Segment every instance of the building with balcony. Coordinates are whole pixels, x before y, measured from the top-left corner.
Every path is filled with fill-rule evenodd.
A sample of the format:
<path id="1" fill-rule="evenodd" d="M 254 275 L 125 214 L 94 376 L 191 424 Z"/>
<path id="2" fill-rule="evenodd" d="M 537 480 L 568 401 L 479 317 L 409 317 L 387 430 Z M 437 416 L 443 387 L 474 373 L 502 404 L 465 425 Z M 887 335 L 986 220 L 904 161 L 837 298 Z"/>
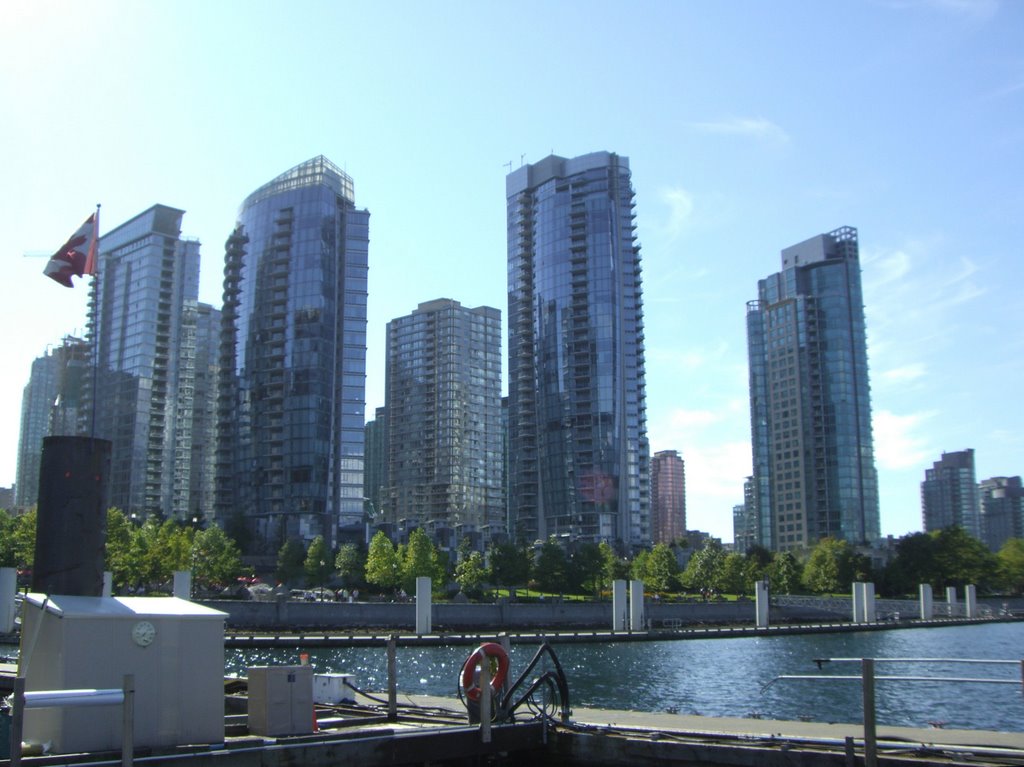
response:
<path id="1" fill-rule="evenodd" d="M 192 437 L 195 388 L 195 325 L 198 314 L 200 242 L 180 235 L 184 211 L 157 204 L 100 237 L 97 276 L 92 280 L 88 327 L 92 372 L 84 379 L 90 402 L 80 412 L 78 433 L 111 441 L 110 504 L 139 519 L 147 517 L 190 519 Z"/>
<path id="2" fill-rule="evenodd" d="M 534 164 L 527 164 L 507 175 L 508 306 L 509 532 L 514 538 L 531 542 L 554 535 L 571 541 L 610 542 L 627 551 L 651 543 L 649 446 L 647 437 L 641 261 L 635 222 L 635 206 L 628 159 L 612 153 L 598 152 L 568 159 L 552 155 Z"/>
<path id="3" fill-rule="evenodd" d="M 249 195 L 239 208 L 237 226 L 226 242 L 219 362 L 216 516 L 229 529 L 247 531 L 251 549 L 273 554 L 286 539 L 308 542 L 319 534 L 331 548 L 342 539 L 364 539 L 364 432 L 369 212 L 356 208 L 352 179 L 324 156 L 317 156 L 283 173 Z"/>
<path id="4" fill-rule="evenodd" d="M 474 550 L 483 550 L 491 540 L 505 534 L 501 394 L 501 311 L 488 307 L 468 308 L 451 299 L 440 299 L 420 304 L 411 314 L 391 320 L 387 326 L 385 405 L 387 413 L 387 482 L 385 508 L 387 522 L 403 541 L 414 528 L 423 528 L 440 549 L 454 549 L 466 539 Z"/>
<path id="5" fill-rule="evenodd" d="M 747 304 L 747 323 L 754 489 L 758 516 L 755 542 L 773 551 L 797 550 L 812 546 L 823 537 L 836 537 L 855 545 L 877 541 L 880 529 L 878 487 L 874 458 L 864 312 L 856 228 L 845 227 L 782 250 L 782 270 L 758 282 L 758 299 Z"/>

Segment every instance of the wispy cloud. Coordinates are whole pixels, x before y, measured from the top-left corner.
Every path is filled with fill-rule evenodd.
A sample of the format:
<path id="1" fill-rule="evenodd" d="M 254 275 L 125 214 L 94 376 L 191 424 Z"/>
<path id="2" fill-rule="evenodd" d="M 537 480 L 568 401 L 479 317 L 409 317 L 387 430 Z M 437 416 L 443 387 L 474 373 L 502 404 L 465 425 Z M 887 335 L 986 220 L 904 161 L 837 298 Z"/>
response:
<path id="1" fill-rule="evenodd" d="M 882 382 L 886 384 L 905 385 L 926 377 L 927 372 L 926 365 L 919 363 L 914 363 L 883 371 L 881 371 L 878 375 Z"/>
<path id="2" fill-rule="evenodd" d="M 873 418 L 873 431 L 876 462 L 880 468 L 888 470 L 904 470 L 922 466 L 930 456 L 929 446 L 926 438 L 919 433 L 929 419 L 935 417 L 935 412 L 929 411 L 900 415 L 887 410 L 875 410 Z"/>
<path id="3" fill-rule="evenodd" d="M 674 430 L 686 430 L 695 428 L 704 428 L 721 420 L 721 414 L 708 410 L 695 410 L 677 409 L 672 412 L 670 416 L 670 428 Z"/>
<path id="4" fill-rule="evenodd" d="M 648 357 L 657 359 L 659 365 L 677 368 L 677 372 L 684 372 L 689 373 L 713 364 L 718 364 L 729 358 L 730 344 L 724 339 L 718 341 L 716 345 L 711 347 L 688 346 L 686 349 L 648 346 L 646 353 Z"/>
<path id="5" fill-rule="evenodd" d="M 678 237 L 691 223 L 694 210 L 694 203 L 693 196 L 686 190 L 680 187 L 662 189 L 660 196 L 662 202 L 668 207 L 669 215 L 662 228 L 665 238 L 671 241 Z"/>
<path id="6" fill-rule="evenodd" d="M 763 117 L 755 118 L 734 118 L 718 121 L 692 122 L 689 127 L 702 132 L 721 135 L 732 135 L 752 138 L 762 140 L 769 140 L 784 143 L 789 142 L 789 136 L 779 125 Z"/>
<path id="7" fill-rule="evenodd" d="M 882 330 L 891 325 L 905 330 L 915 322 L 923 323 L 926 328 L 936 328 L 941 313 L 962 305 L 985 295 L 986 291 L 977 278 L 984 275 L 983 269 L 970 258 L 962 256 L 951 266 L 941 259 L 945 244 L 940 241 L 915 241 L 897 249 L 863 250 L 862 256 L 864 293 L 872 332 Z"/>

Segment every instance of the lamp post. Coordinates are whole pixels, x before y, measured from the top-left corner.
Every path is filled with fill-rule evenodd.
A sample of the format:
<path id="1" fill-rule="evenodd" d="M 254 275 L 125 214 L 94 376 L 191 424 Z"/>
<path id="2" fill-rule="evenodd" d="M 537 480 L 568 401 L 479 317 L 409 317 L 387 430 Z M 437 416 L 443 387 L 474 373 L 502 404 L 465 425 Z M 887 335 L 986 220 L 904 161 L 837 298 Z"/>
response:
<path id="1" fill-rule="evenodd" d="M 364 505 L 365 541 L 368 547 L 371 539 L 370 530 L 373 519 L 376 517 L 376 511 L 372 500 L 367 497 L 363 497 Z"/>

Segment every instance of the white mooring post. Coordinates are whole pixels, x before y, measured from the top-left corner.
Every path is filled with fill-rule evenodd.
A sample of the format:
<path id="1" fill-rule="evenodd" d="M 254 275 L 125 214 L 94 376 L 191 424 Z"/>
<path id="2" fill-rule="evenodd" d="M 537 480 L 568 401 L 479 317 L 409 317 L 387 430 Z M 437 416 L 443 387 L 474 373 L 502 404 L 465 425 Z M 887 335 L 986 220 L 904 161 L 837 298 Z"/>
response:
<path id="1" fill-rule="evenodd" d="M 948 617 L 956 617 L 958 612 L 957 599 L 957 592 L 955 587 L 951 586 L 946 588 L 947 614 Z"/>
<path id="2" fill-rule="evenodd" d="M 173 596 L 185 600 L 191 600 L 192 575 L 191 571 L 173 571 Z"/>
<path id="3" fill-rule="evenodd" d="M 631 580 L 629 583 L 630 599 L 630 620 L 629 631 L 641 631 L 645 630 L 644 601 L 644 585 L 642 580 Z"/>
<path id="4" fill-rule="evenodd" d="M 977 611 L 976 588 L 974 584 L 970 584 L 965 587 L 965 616 L 972 619 L 977 617 Z"/>
<path id="5" fill-rule="evenodd" d="M 431 599 L 431 578 L 424 576 L 416 577 L 416 633 L 419 635 L 428 634 L 432 632 L 431 615 L 432 610 Z"/>
<path id="6" fill-rule="evenodd" d="M 919 584 L 920 616 L 920 620 L 931 620 L 934 616 L 933 593 L 931 584 Z"/>
<path id="7" fill-rule="evenodd" d="M 612 630 L 616 632 L 621 632 L 626 630 L 629 611 L 627 597 L 627 581 L 621 579 L 612 581 Z"/>
<path id="8" fill-rule="evenodd" d="M 852 585 L 852 622 L 856 623 L 860 623 L 864 622 L 864 610 L 863 599 L 864 601 L 863 583 L 855 581 Z"/>
<path id="9" fill-rule="evenodd" d="M 865 582 L 862 584 L 863 598 L 863 614 L 865 623 L 873 623 L 877 621 L 876 614 L 875 585 L 873 582 Z"/>
<path id="10" fill-rule="evenodd" d="M 767 580 L 760 580 L 755 582 L 755 624 L 757 629 L 766 629 L 769 625 L 769 602 L 770 598 L 769 589 L 769 584 Z"/>
<path id="11" fill-rule="evenodd" d="M 17 582 L 17 573 L 15 568 L 0 568 L 0 633 L 10 633 L 14 632 L 17 608 L 16 604 Z"/>

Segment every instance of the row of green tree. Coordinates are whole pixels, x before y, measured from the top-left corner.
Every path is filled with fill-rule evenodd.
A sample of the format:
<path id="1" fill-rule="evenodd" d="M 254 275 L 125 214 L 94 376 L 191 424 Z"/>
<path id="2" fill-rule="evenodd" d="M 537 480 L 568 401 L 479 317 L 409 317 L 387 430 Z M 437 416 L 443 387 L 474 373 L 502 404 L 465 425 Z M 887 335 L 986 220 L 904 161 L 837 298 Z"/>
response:
<path id="1" fill-rule="evenodd" d="M 757 546 L 744 554 L 728 551 L 715 541 L 692 553 L 682 569 L 677 547 L 660 544 L 626 559 L 607 544 L 579 544 L 567 550 L 554 537 L 538 546 L 510 543 L 493 544 L 485 556 L 462 542 L 454 563 L 420 530 L 413 531 L 407 544 L 394 545 L 384 533 L 377 533 L 367 548 L 349 543 L 332 552 L 320 536 L 306 547 L 297 541 L 287 541 L 279 551 L 275 579 L 289 586 L 367 588 L 382 593 L 413 592 L 417 576 L 429 576 L 439 594 L 453 584 L 469 597 L 480 598 L 491 589 L 532 589 L 545 594 L 597 595 L 609 589 L 613 579 L 641 579 L 649 592 L 752 595 L 755 581 L 768 579 L 773 593 L 847 593 L 853 581 L 873 581 L 880 596 L 915 595 L 920 583 L 929 583 L 937 590 L 974 584 L 980 593 L 1024 594 L 1024 539 L 1011 539 L 995 554 L 957 526 L 940 531 L 910 534 L 898 540 L 889 562 L 882 567 L 845 541 L 827 538 L 805 553 L 771 552 Z M 243 568 L 238 546 L 216 524 L 203 529 L 152 518 L 137 526 L 117 509 L 109 510 L 107 520 L 106 569 L 111 570 L 116 591 L 165 589 L 175 570 L 192 570 L 195 587 L 212 592 L 234 585 Z M 0 566 L 28 568 L 34 560 L 36 516 L 34 511 L 15 517 L 0 510 Z"/>
<path id="2" fill-rule="evenodd" d="M 936 590 L 973 584 L 982 593 L 1021 594 L 1024 590 L 1024 539 L 1010 539 L 996 555 L 957 526 L 940 531 L 910 534 L 899 540 L 888 563 L 879 567 L 848 542 L 827 537 L 802 556 L 793 552 L 770 552 L 759 546 L 744 554 L 728 551 L 714 540 L 690 556 L 685 567 L 680 568 L 677 548 L 663 544 L 640 552 L 631 560 L 619 556 L 609 544 L 581 544 L 568 551 L 553 538 L 536 547 L 509 543 L 492 545 L 486 556 L 466 548 L 459 552 L 458 562 L 453 568 L 422 531 L 415 531 L 408 545 L 395 546 L 382 532 L 374 537 L 365 556 L 355 545 L 344 545 L 336 556 L 334 574 L 350 586 L 367 586 L 382 591 L 412 589 L 416 576 L 429 575 L 438 587 L 452 581 L 469 597 L 481 597 L 488 588 L 535 590 L 542 593 L 596 595 L 609 589 L 613 579 L 642 579 L 650 592 L 753 595 L 755 581 L 766 579 L 774 593 L 795 594 L 847 593 L 853 581 L 872 581 L 881 596 L 915 595 L 920 584 L 929 583 Z"/>
<path id="3" fill-rule="evenodd" d="M 115 592 L 169 590 L 174 571 L 192 570 L 193 584 L 199 590 L 218 591 L 233 584 L 243 569 L 239 548 L 218 526 L 212 525 L 205 529 L 195 529 L 172 520 L 163 521 L 151 518 L 137 526 L 118 509 L 109 509 L 107 516 L 107 533 L 105 551 L 105 569 L 111 572 Z M 16 568 L 23 572 L 31 568 L 34 561 L 36 534 L 36 512 L 32 510 L 17 517 L 0 510 L 0 566 Z"/>

